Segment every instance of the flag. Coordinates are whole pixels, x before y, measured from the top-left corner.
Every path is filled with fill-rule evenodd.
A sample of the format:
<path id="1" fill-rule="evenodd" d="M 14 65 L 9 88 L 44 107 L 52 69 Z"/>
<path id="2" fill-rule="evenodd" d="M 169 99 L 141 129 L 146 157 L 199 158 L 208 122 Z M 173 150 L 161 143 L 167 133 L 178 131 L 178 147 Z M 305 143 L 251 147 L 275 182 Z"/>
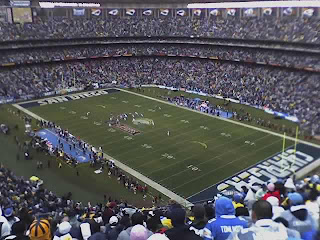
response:
<path id="1" fill-rule="evenodd" d="M 314 13 L 314 9 L 312 8 L 307 8 L 303 9 L 303 16 L 310 17 L 312 17 Z"/>
<path id="2" fill-rule="evenodd" d="M 82 9 L 73 9 L 73 15 L 76 16 L 81 16 L 85 15 L 85 9 L 84 8 Z"/>
<path id="3" fill-rule="evenodd" d="M 202 11 L 200 10 L 202 9 L 193 9 L 193 15 L 197 16 L 201 16 Z"/>
<path id="4" fill-rule="evenodd" d="M 234 9 L 227 9 L 227 14 L 230 16 L 235 16 L 236 14 L 236 10 Z"/>
<path id="5" fill-rule="evenodd" d="M 271 8 L 264 8 L 263 10 L 263 14 L 268 16 L 272 15 L 273 11 Z"/>
<path id="6" fill-rule="evenodd" d="M 185 16 L 186 15 L 186 11 L 182 9 L 181 10 L 177 10 L 176 14 L 177 12 L 177 15 L 181 16 Z"/>
<path id="7" fill-rule="evenodd" d="M 126 9 L 126 15 L 130 15 L 131 16 L 135 15 L 136 10 L 134 9 Z"/>
<path id="8" fill-rule="evenodd" d="M 284 15 L 291 16 L 293 13 L 293 8 L 289 7 L 289 8 L 284 9 L 283 12 Z"/>
<path id="9" fill-rule="evenodd" d="M 169 9 L 160 9 L 160 14 L 164 16 L 168 16 L 169 14 Z"/>
<path id="10" fill-rule="evenodd" d="M 119 10 L 118 9 L 114 9 L 108 12 L 111 16 L 112 15 L 115 16 L 119 14 Z"/>
<path id="11" fill-rule="evenodd" d="M 149 16 L 152 15 L 153 11 L 150 9 L 143 11 L 143 15 Z"/>
<path id="12" fill-rule="evenodd" d="M 257 16 L 257 13 L 255 9 L 251 8 L 244 10 L 244 15 L 248 17 L 252 17 Z"/>
<path id="13" fill-rule="evenodd" d="M 91 9 L 91 14 L 95 16 L 100 16 L 102 11 L 100 10 L 102 9 Z"/>
<path id="14" fill-rule="evenodd" d="M 218 9 L 213 9 L 208 13 L 211 15 L 216 16 L 220 15 L 220 13 Z"/>

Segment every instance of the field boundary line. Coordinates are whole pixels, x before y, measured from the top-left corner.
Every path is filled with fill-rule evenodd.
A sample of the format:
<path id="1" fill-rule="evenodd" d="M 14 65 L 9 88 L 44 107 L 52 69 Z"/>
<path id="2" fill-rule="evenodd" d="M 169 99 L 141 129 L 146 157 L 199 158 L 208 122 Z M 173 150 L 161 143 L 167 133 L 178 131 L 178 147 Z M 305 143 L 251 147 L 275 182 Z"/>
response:
<path id="1" fill-rule="evenodd" d="M 176 201 L 186 207 L 192 206 L 193 204 L 177 194 L 170 190 L 155 182 L 154 181 L 135 170 L 131 168 L 117 160 L 108 155 L 108 154 L 104 153 L 105 156 L 109 159 L 113 160 L 118 167 L 136 178 L 150 186 L 168 197 Z M 48 121 L 43 118 L 32 112 L 22 107 L 18 104 L 13 104 L 11 105 L 32 117 L 38 120 L 39 120 Z"/>
<path id="2" fill-rule="evenodd" d="M 173 106 L 190 111 L 200 114 L 217 119 L 228 122 L 234 124 L 253 129 L 259 131 L 267 133 L 272 135 L 277 136 L 282 138 L 284 136 L 282 134 L 261 128 L 260 128 L 236 121 L 212 115 L 199 111 L 181 106 L 162 100 L 151 97 L 141 94 L 126 90 L 125 89 L 117 88 L 118 90 L 135 95 L 146 98 L 150 100 L 152 100 L 160 102 L 168 105 Z M 318 148 L 320 148 L 320 145 L 302 140 L 298 138 L 298 142 L 307 145 Z M 290 140 L 295 141 L 295 138 L 288 136 L 285 138 Z"/>

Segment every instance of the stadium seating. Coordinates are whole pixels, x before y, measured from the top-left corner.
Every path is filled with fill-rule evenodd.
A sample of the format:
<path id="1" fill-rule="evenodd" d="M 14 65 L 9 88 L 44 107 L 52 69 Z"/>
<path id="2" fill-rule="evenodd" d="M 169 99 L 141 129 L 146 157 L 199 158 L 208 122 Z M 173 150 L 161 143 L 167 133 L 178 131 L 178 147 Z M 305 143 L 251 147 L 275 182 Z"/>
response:
<path id="1" fill-rule="evenodd" d="M 68 39 L 75 38 L 96 37 L 147 36 L 153 36 L 198 37 L 235 39 L 262 40 L 293 42 L 320 43 L 319 32 L 317 29 L 318 22 L 318 18 L 301 18 L 285 17 L 280 19 L 274 18 L 241 18 L 243 19 L 232 18 L 212 20 L 187 17 L 183 18 L 177 18 L 167 17 L 163 18 L 143 17 L 136 17 L 114 18 L 110 21 L 103 19 L 95 18 L 90 20 L 82 19 L 70 19 L 62 17 L 56 17 L 50 20 L 37 18 L 33 24 L 15 25 L 8 23 L 0 23 L 0 37 L 1 41 L 25 40 L 38 39 Z"/>

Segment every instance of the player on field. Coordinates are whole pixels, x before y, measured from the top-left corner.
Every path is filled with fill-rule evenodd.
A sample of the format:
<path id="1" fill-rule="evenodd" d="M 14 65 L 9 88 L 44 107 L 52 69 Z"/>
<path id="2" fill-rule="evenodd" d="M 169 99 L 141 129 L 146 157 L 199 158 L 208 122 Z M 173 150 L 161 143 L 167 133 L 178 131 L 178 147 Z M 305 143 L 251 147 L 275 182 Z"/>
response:
<path id="1" fill-rule="evenodd" d="M 167 131 L 167 136 L 170 136 L 170 131 Z"/>

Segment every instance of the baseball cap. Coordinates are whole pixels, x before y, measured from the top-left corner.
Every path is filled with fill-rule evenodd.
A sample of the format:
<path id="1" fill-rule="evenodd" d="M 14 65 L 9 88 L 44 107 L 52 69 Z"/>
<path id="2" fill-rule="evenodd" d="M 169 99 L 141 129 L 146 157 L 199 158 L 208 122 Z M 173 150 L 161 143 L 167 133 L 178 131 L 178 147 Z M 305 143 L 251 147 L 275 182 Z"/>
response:
<path id="1" fill-rule="evenodd" d="M 118 218 L 115 216 L 112 216 L 109 220 L 109 225 L 110 223 L 111 227 L 115 227 L 113 226 L 117 225 L 118 221 Z"/>
<path id="2" fill-rule="evenodd" d="M 242 200 L 243 196 L 240 194 L 235 194 L 233 197 L 234 201 L 237 203 L 238 203 Z"/>
<path id="3" fill-rule="evenodd" d="M 4 215 L 5 217 L 9 217 L 12 216 L 13 212 L 13 208 L 9 207 L 10 208 L 6 208 L 4 211 Z"/>
<path id="4" fill-rule="evenodd" d="M 291 205 L 298 205 L 303 203 L 303 198 L 301 194 L 294 192 L 296 193 L 290 193 L 288 194 L 288 198 L 290 201 Z"/>

